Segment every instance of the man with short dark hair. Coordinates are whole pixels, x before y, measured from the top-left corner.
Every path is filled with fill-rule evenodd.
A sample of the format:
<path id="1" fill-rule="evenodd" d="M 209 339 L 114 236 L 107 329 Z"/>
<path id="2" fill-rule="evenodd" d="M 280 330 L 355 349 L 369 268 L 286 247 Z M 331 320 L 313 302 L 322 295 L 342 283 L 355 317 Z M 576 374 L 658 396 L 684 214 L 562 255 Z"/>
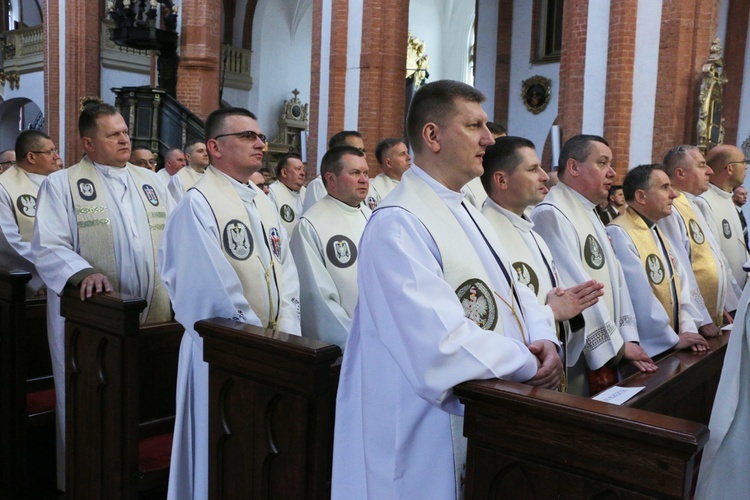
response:
<path id="1" fill-rule="evenodd" d="M 656 366 L 638 343 L 639 339 L 635 316 L 624 276 L 602 224 L 594 208 L 606 199 L 615 174 L 611 165 L 612 153 L 605 138 L 592 135 L 577 135 L 568 140 L 560 152 L 559 183 L 551 189 L 545 200 L 533 210 L 531 217 L 535 224 L 535 229 L 549 246 L 564 283 L 580 283 L 593 279 L 604 284 L 604 295 L 598 303 L 583 312 L 585 323 L 578 331 L 574 331 L 568 346 L 569 386 L 576 388 L 574 392 L 593 395 L 618 381 L 617 365 L 623 357 L 643 372 L 656 371 Z"/>
<path id="2" fill-rule="evenodd" d="M 734 188 L 732 192 L 732 199 L 738 214 L 740 220 L 743 233 L 743 238 L 745 242 L 745 247 L 748 248 L 748 238 L 747 223 L 742 207 L 747 203 L 748 189 L 741 185 Z"/>
<path id="3" fill-rule="evenodd" d="M 708 351 L 708 342 L 697 332 L 703 316 L 690 299 L 689 281 L 682 264 L 676 259 L 666 238 L 656 224 L 660 220 L 672 214 L 672 202 L 677 196 L 671 185 L 669 178 L 659 165 L 642 165 L 630 170 L 625 177 L 623 185 L 624 197 L 628 205 L 625 213 L 607 226 L 607 233 L 610 237 L 618 259 L 629 281 L 628 286 L 638 324 L 647 325 L 639 330 L 639 337 L 641 345 L 649 356 L 657 356 L 670 349 L 691 349 L 696 352 Z"/>
<path id="4" fill-rule="evenodd" d="M 0 174 L 4 173 L 3 172 L 16 164 L 16 152 L 12 149 L 7 149 L 0 152 Z"/>
<path id="5" fill-rule="evenodd" d="M 706 154 L 706 161 L 713 171 L 709 180 L 709 189 L 699 197 L 703 202 L 700 208 L 706 208 L 704 215 L 725 257 L 738 288 L 738 297 L 747 282 L 748 274 L 742 267 L 750 258 L 743 232 L 743 226 L 732 199 L 732 191 L 744 182 L 748 164 L 750 159 L 746 159 L 743 152 L 735 146 L 727 144 L 723 144 L 714 147 Z"/>
<path id="6" fill-rule="evenodd" d="M 163 279 L 173 303 L 176 318 L 186 329 L 181 346 L 178 369 L 177 408 L 170 472 L 168 499 L 208 498 L 208 365 L 203 359 L 203 342 L 192 326 L 199 320 L 214 317 L 223 317 L 299 336 L 299 286 L 296 269 L 275 206 L 249 178 L 261 168 L 266 140 L 254 114 L 243 108 L 222 108 L 210 114 L 206 121 L 205 130 L 211 163 L 202 178 L 190 189 L 167 222 L 159 260 Z"/>
<path id="7" fill-rule="evenodd" d="M 53 172 L 57 171 L 57 160 L 59 156 L 54 144 L 48 135 L 36 130 L 28 130 L 20 133 L 16 141 L 16 157 L 21 159 L 17 164 L 8 168 L 0 180 L 0 260 L 6 268 L 28 271 L 33 275 L 27 286 L 27 295 L 44 294 L 43 282 L 35 267 L 31 247 L 39 187 L 44 179 Z"/>
<path id="8" fill-rule="evenodd" d="M 269 196 L 276 206 L 287 234 L 290 237 L 303 211 L 303 201 L 305 197 L 305 172 L 304 165 L 299 155 L 291 153 L 282 156 L 279 160 L 276 169 L 276 181 L 269 186 Z"/>
<path id="9" fill-rule="evenodd" d="M 719 244 L 710 228 L 700 204 L 699 196 L 709 190 L 709 177 L 713 172 L 698 148 L 691 145 L 682 145 L 671 149 L 664 157 L 663 165 L 678 196 L 673 201 L 672 213 L 657 223 L 667 238 L 679 262 L 684 263 L 693 294 L 690 298 L 702 313 L 703 319 L 699 331 L 704 337 L 712 337 L 721 334 L 719 329 L 725 322 L 732 323 L 730 312 L 735 310 L 741 291 L 735 291 L 736 284 Z"/>
<path id="10" fill-rule="evenodd" d="M 155 172 L 157 162 L 155 154 L 148 147 L 142 146 L 137 146 L 131 151 L 130 163 L 139 167 L 148 169 Z"/>
<path id="11" fill-rule="evenodd" d="M 357 148 L 366 156 L 366 152 L 362 135 L 358 131 L 352 130 L 344 130 L 335 134 L 329 139 L 328 146 L 329 149 L 336 146 L 347 145 Z M 318 201 L 328 194 L 323 183 L 322 177 L 318 175 L 308 183 L 303 204 L 303 212 L 310 208 Z M 373 209 L 374 205 L 369 208 Z"/>
<path id="12" fill-rule="evenodd" d="M 613 185 L 610 188 L 607 200 L 601 204 L 597 205 L 596 210 L 602 222 L 605 226 L 624 212 L 626 206 L 623 194 L 622 185 Z"/>
<path id="13" fill-rule="evenodd" d="M 488 194 L 483 206 L 482 211 L 496 232 L 509 256 L 519 281 L 533 291 L 540 304 L 548 306 L 558 324 L 558 337 L 566 343 L 571 329 L 567 321 L 576 317 L 585 309 L 594 305 L 603 294 L 602 289 L 604 285 L 593 280 L 565 289 L 559 276 L 552 254 L 543 239 L 533 229 L 534 224 L 523 214 L 529 206 L 534 206 L 544 199 L 548 190 L 545 186 L 548 176 L 541 166 L 533 143 L 524 137 L 497 137 L 495 144 L 487 148 L 483 160 L 484 172 L 480 178 Z M 566 389 L 576 391 L 576 387 Z"/>
<path id="14" fill-rule="evenodd" d="M 184 152 L 179 148 L 170 148 L 165 155 L 164 168 L 158 171 L 157 174 L 168 184 L 171 177 L 175 175 L 181 169 L 186 166 L 186 160 Z"/>
<path id="15" fill-rule="evenodd" d="M 372 211 L 361 203 L 368 194 L 369 183 L 367 162 L 359 149 L 346 145 L 330 148 L 321 161 L 321 177 L 329 194 L 304 213 L 294 231 L 290 244 L 300 278 L 300 296 L 303 336 L 314 338 L 345 347 L 358 294 L 357 281 L 357 261 L 359 241 Z"/>
<path id="16" fill-rule="evenodd" d="M 404 138 L 389 138 L 381 141 L 377 146 L 375 151 L 375 155 L 380 168 L 380 173 L 370 181 L 371 190 L 375 198 L 374 202 L 375 206 L 381 203 L 384 198 L 398 185 L 404 172 L 411 166 L 411 157 Z"/>
<path id="17" fill-rule="evenodd" d="M 415 163 L 402 177 L 401 182 L 369 220 L 359 245 L 358 272 L 359 296 L 342 365 L 336 405 L 332 490 L 332 498 L 449 498 L 461 495 L 466 449 L 462 431 L 463 406 L 451 390 L 463 381 L 499 377 L 553 389 L 559 387 L 562 371 L 551 313 L 540 306 L 530 289 L 517 283 L 502 246 L 485 218 L 465 201 L 460 188 L 483 172 L 481 159 L 486 147 L 493 143 L 482 108 L 483 94 L 467 84 L 451 81 L 439 81 L 423 85 L 413 97 L 407 122 L 409 138 L 415 154 Z"/>
<path id="18" fill-rule="evenodd" d="M 187 168 L 182 168 L 178 170 L 176 174 L 172 175 L 169 182 L 169 190 L 175 200 L 178 201 L 183 197 L 185 192 L 197 182 L 202 176 L 206 168 L 210 163 L 210 160 L 206 145 L 202 140 L 193 140 L 186 145 L 184 152 L 187 162 Z"/>
<path id="19" fill-rule="evenodd" d="M 128 163 L 131 150 L 129 131 L 124 119 L 113 106 L 106 104 L 91 104 L 80 113 L 78 127 L 85 155 L 79 163 L 67 169 L 50 174 L 40 187 L 32 248 L 35 264 L 48 289 L 48 332 L 55 383 L 60 440 L 64 435 L 65 397 L 65 343 L 64 320 L 60 315 L 60 295 L 67 284 L 79 287 L 81 300 L 113 290 L 145 299 L 148 305 L 141 315 L 141 324 L 157 323 L 171 320 L 171 310 L 168 296 L 157 273 L 157 253 L 165 221 L 172 208 L 172 200 L 155 173 Z M 58 485 L 64 480 L 64 442 L 58 440 L 58 457 Z"/>

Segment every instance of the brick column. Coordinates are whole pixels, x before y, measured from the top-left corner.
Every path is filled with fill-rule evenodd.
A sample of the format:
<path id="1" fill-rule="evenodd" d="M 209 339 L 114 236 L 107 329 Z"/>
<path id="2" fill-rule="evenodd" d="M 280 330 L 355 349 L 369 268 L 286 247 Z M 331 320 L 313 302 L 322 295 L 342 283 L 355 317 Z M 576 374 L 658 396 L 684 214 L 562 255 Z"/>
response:
<path id="1" fill-rule="evenodd" d="M 633 91 L 633 81 L 638 0 L 620 0 L 611 3 L 607 68 L 607 81 L 604 123 L 604 136 L 610 144 L 614 160 L 613 164 L 619 181 L 628 172 Z"/>
<path id="2" fill-rule="evenodd" d="M 724 142 L 733 144 L 742 142 L 745 138 L 737 138 L 737 132 L 739 117 L 739 111 L 746 53 L 746 39 L 750 8 L 750 4 L 745 0 L 731 0 L 729 4 L 726 34 L 724 44 L 724 67 L 729 79 L 724 88 L 724 101 L 725 135 Z"/>
<path id="3" fill-rule="evenodd" d="M 316 175 L 318 148 L 318 126 L 320 119 L 320 88 L 321 66 L 321 40 L 322 18 L 322 0 L 313 0 L 312 27 L 311 68 L 310 97 L 309 132 L 307 140 L 307 158 L 308 160 L 306 168 L 307 179 L 313 179 Z"/>
<path id="4" fill-rule="evenodd" d="M 510 72 L 511 52 L 512 30 L 513 8 L 513 0 L 499 0 L 498 13 L 496 61 L 495 80 L 495 93 L 494 122 L 502 124 L 507 128 L 508 120 L 508 113 L 510 94 Z M 534 56 L 532 51 L 532 60 Z"/>
<path id="5" fill-rule="evenodd" d="M 653 160 L 659 162 L 671 147 L 684 143 L 694 143 L 696 139 L 695 128 L 697 118 L 698 96 L 701 79 L 701 68 L 709 54 L 711 41 L 716 32 L 718 12 L 718 0 L 663 0 L 661 32 L 659 52 L 659 66 L 654 123 Z"/>
<path id="6" fill-rule="evenodd" d="M 104 6 L 103 2 L 88 2 L 84 0 L 71 0 L 65 3 L 66 40 L 65 81 L 65 121 L 66 125 L 65 144 L 65 166 L 77 163 L 83 152 L 77 129 L 79 113 L 79 101 L 82 96 L 100 96 L 100 35 Z M 58 103 L 49 103 L 52 107 Z M 53 92 L 48 98 L 57 94 Z"/>
<path id="7" fill-rule="evenodd" d="M 221 27 L 220 22 L 221 0 L 183 0 L 180 11 L 182 26 L 181 31 L 180 60 L 178 70 L 177 99 L 204 120 L 211 112 L 219 107 L 219 64 L 221 51 L 220 40 Z"/>
<path id="8" fill-rule="evenodd" d="M 328 113 L 328 138 L 344 128 L 346 82 L 347 64 L 348 30 L 348 17 L 349 11 L 348 0 L 332 0 L 329 70 Z"/>
<path id="9" fill-rule="evenodd" d="M 371 176 L 377 174 L 378 166 L 374 153 L 377 142 L 387 137 L 397 137 L 404 136 L 405 76 L 409 10 L 408 3 L 401 0 L 365 0 L 363 10 L 362 45 L 360 64 L 360 91 L 358 129 L 364 136 Z"/>
<path id="10" fill-rule="evenodd" d="M 44 104 L 45 130 L 56 145 L 60 148 L 65 145 L 59 144 L 60 136 L 59 129 L 60 125 L 59 98 L 51 100 L 51 96 L 59 96 L 60 78 L 59 33 L 59 3 L 54 1 L 45 1 L 44 25 L 45 42 L 43 46 L 43 58 L 45 62 L 44 75 L 44 93 L 47 97 Z"/>
<path id="11" fill-rule="evenodd" d="M 565 0 L 563 12 L 563 26 L 565 26 L 562 37 L 562 50 L 559 73 L 560 83 L 558 114 L 561 131 L 561 142 L 563 143 L 571 137 L 581 133 L 582 128 L 584 85 L 584 69 L 582 61 L 585 61 L 587 34 L 587 21 L 589 0 Z"/>

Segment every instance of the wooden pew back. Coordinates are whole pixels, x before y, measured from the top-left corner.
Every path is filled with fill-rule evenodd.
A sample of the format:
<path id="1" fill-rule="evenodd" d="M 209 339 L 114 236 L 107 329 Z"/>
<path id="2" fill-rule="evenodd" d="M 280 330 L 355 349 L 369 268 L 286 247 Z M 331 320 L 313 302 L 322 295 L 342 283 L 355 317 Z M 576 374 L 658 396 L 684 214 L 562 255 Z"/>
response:
<path id="1" fill-rule="evenodd" d="M 244 499 L 291 498 L 330 499 L 334 411 L 341 352 L 339 347 L 310 339 L 273 332 L 257 327 L 222 319 L 196 322 L 196 331 L 202 335 L 204 342 L 204 358 L 209 364 L 209 498 Z"/>
<path id="2" fill-rule="evenodd" d="M 76 290 L 68 289 L 62 298 L 61 311 L 66 320 L 66 493 L 72 498 L 137 498 L 138 492 L 158 488 L 166 488 L 171 447 L 171 436 L 174 426 L 176 379 L 179 347 L 184 330 L 175 322 L 139 327 L 139 315 L 147 303 L 142 299 L 114 293 L 81 301 Z"/>
<path id="3" fill-rule="evenodd" d="M 44 427 L 46 435 L 52 438 L 48 445 L 54 447 L 54 386 L 46 328 L 46 302 L 44 298 L 26 299 L 26 286 L 32 275 L 24 271 L 11 271 L 0 268 L 0 490 L 13 497 L 21 495 L 28 491 L 27 474 L 29 435 Z"/>

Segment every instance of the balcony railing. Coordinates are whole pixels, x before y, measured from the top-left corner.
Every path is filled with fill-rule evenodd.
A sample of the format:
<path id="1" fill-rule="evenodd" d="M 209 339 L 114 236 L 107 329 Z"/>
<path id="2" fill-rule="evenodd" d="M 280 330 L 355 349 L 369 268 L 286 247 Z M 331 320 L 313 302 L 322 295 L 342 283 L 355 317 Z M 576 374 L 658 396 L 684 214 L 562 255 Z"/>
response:
<path id="1" fill-rule="evenodd" d="M 252 78 L 250 74 L 251 52 L 250 50 L 233 47 L 229 45 L 223 44 L 222 49 L 221 70 L 223 75 L 224 83 L 224 87 L 242 90 L 252 90 Z"/>
<path id="2" fill-rule="evenodd" d="M 38 71 L 43 71 L 44 67 L 43 60 L 43 44 L 44 38 L 42 25 L 24 28 L 3 32 L 4 40 L 2 43 L 3 65 L 3 71 L 7 74 L 15 72 L 22 74 Z"/>

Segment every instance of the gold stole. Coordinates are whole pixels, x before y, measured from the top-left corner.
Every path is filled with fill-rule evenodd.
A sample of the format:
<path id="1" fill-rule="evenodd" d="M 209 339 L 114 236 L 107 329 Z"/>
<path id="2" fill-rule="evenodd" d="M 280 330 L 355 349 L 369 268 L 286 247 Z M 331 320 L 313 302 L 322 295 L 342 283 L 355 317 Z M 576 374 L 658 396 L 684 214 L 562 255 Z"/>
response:
<path id="1" fill-rule="evenodd" d="M 689 201 L 683 192 L 676 190 L 679 195 L 673 202 L 673 206 L 682 220 L 686 229 L 691 251 L 691 265 L 699 288 L 706 307 L 714 322 L 718 325 L 723 325 L 723 311 L 719 309 L 720 305 L 719 296 L 719 270 L 712 251 L 709 244 L 706 240 L 706 228 L 701 227 L 699 220 Z"/>
<path id="2" fill-rule="evenodd" d="M 175 175 L 179 176 L 181 183 L 182 188 L 185 193 L 186 191 L 201 179 L 202 175 L 197 172 L 196 170 L 189 166 L 185 166 L 178 171 Z"/>
<path id="3" fill-rule="evenodd" d="M 29 178 L 26 174 L 24 170 L 17 166 L 12 166 L 0 176 L 0 183 L 9 193 L 22 241 L 27 242 L 31 240 L 33 233 L 33 227 L 36 213 L 38 188 Z"/>
<path id="4" fill-rule="evenodd" d="M 220 241 L 225 257 L 236 273 L 242 286 L 244 295 L 253 311 L 265 327 L 277 330 L 282 291 L 281 239 L 275 207 L 267 196 L 257 195 L 253 201 L 260 215 L 260 225 L 263 231 L 262 241 L 251 231 L 252 226 L 244 203 L 229 180 L 222 174 L 214 171 L 214 167 L 209 166 L 200 182 L 193 187 L 205 197 L 217 221 Z M 270 265 L 266 266 L 260 256 L 264 247 L 270 255 Z"/>
<path id="5" fill-rule="evenodd" d="M 627 208 L 626 213 L 609 223 L 621 227 L 626 232 L 633 242 L 640 257 L 653 292 L 656 297 L 663 306 L 670 319 L 670 323 L 678 334 L 679 326 L 674 317 L 675 305 L 674 300 L 677 300 L 677 307 L 679 311 L 679 297 L 680 283 L 679 276 L 675 273 L 673 264 L 664 262 L 660 246 L 653 236 L 651 230 L 640 215 L 631 208 Z M 668 259 L 672 255 L 670 245 L 658 227 L 653 227 L 662 239 Z M 672 280 L 674 280 L 674 299 L 672 292 Z M 672 270 L 670 275 L 670 265 Z"/>
<path id="6" fill-rule="evenodd" d="M 68 169 L 68 178 L 77 221 L 79 241 L 79 254 L 88 262 L 106 275 L 115 291 L 119 289 L 119 279 L 115 257 L 114 238 L 103 186 L 96 168 L 87 156 L 80 163 Z M 154 263 L 153 287 L 144 298 L 148 303 L 145 313 L 145 324 L 165 322 L 172 319 L 169 298 L 158 272 L 158 250 L 166 219 L 166 211 L 153 186 L 154 182 L 152 178 L 138 167 L 127 164 L 126 169 L 138 190 L 149 224 Z"/>

